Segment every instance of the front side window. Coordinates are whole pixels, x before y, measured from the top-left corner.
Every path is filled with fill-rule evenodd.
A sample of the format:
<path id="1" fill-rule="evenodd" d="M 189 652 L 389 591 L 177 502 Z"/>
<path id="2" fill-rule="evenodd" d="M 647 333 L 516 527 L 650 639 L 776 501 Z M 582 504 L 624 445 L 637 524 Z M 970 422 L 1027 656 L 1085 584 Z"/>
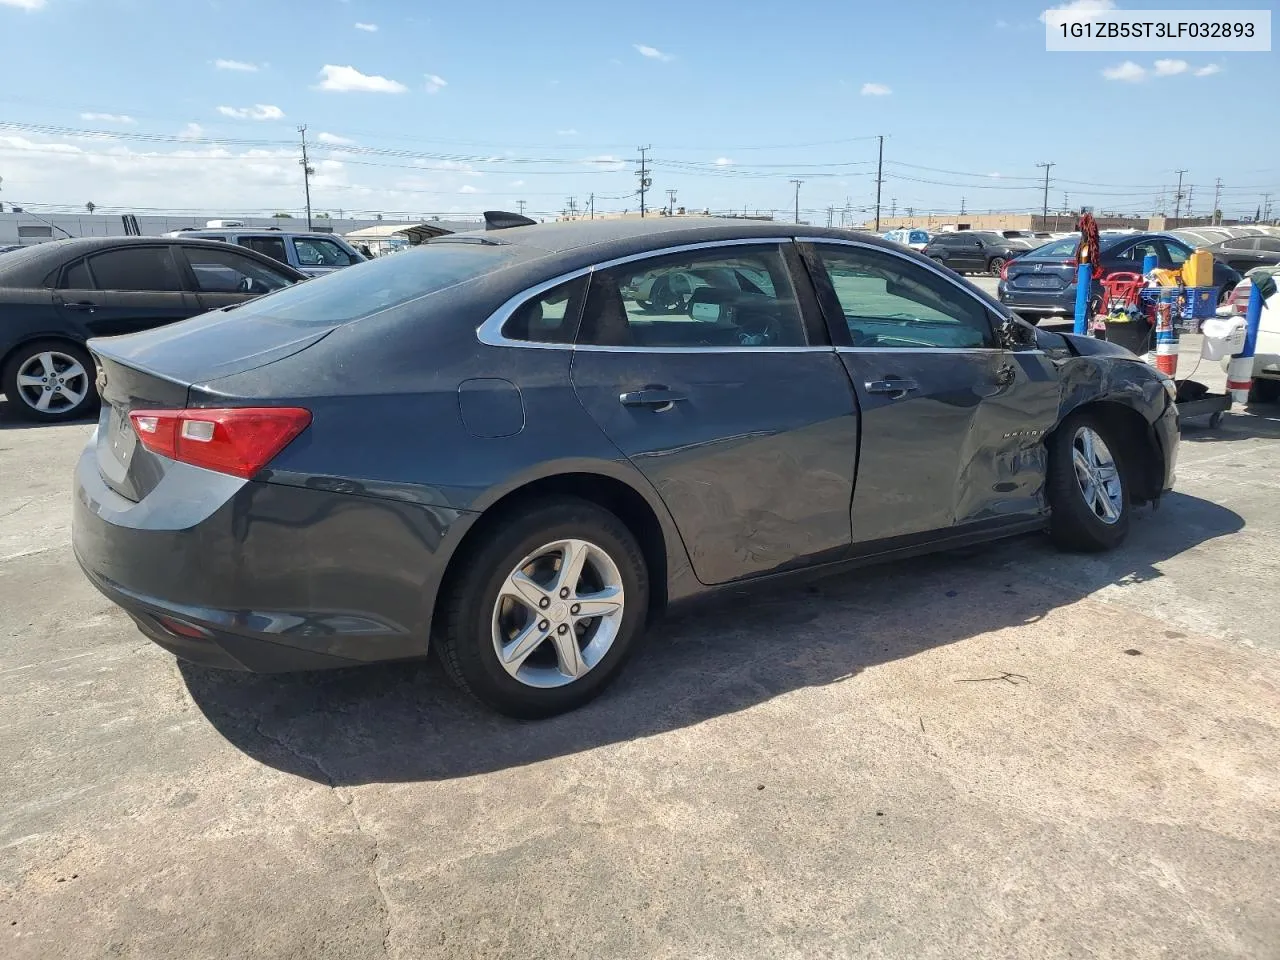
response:
<path id="1" fill-rule="evenodd" d="M 582 277 L 559 285 L 531 299 L 519 307 L 503 325 L 502 334 L 509 339 L 540 343 L 572 344 L 575 338 L 582 306 L 582 299 L 587 283 L 586 277 Z"/>
<path id="2" fill-rule="evenodd" d="M 1180 267 L 1188 258 L 1190 251 L 1179 244 L 1167 241 L 1163 244 L 1167 251 L 1167 255 L 1168 265 L 1174 268 Z"/>
<path id="3" fill-rule="evenodd" d="M 209 249 L 185 247 L 184 251 L 196 278 L 197 290 L 204 293 L 232 293 L 265 294 L 289 285 L 291 281 L 278 272 L 246 256 L 241 255 L 232 249 Z"/>
<path id="4" fill-rule="evenodd" d="M 299 264 L 303 266 L 336 267 L 344 267 L 357 262 L 340 245 L 330 239 L 310 238 L 296 238 L 292 240 Z"/>
<path id="5" fill-rule="evenodd" d="M 1147 240 L 1139 242 L 1130 246 L 1117 255 L 1117 259 L 1134 264 L 1139 272 L 1147 256 L 1159 256 L 1159 251 L 1155 242 Z"/>
<path id="6" fill-rule="evenodd" d="M 874 348 L 939 348 L 970 349 L 994 346 L 987 309 L 980 301 L 939 275 L 907 259 L 874 249 L 831 245 L 817 247 L 855 347 Z"/>
<path id="7" fill-rule="evenodd" d="M 99 290 L 177 292 L 183 289 L 168 246 L 150 247 L 128 247 L 88 257 L 89 268 Z"/>
<path id="8" fill-rule="evenodd" d="M 1280 238 L 1256 238 L 1254 249 L 1269 252 L 1280 252 Z"/>
<path id="9" fill-rule="evenodd" d="M 593 345 L 644 347 L 786 347 L 806 344 L 801 313 L 784 256 L 776 245 L 724 247 L 651 258 L 592 273 L 578 342 Z"/>
<path id="10" fill-rule="evenodd" d="M 238 244 L 281 263 L 289 264 L 283 238 L 266 236 L 241 236 L 238 240 Z"/>

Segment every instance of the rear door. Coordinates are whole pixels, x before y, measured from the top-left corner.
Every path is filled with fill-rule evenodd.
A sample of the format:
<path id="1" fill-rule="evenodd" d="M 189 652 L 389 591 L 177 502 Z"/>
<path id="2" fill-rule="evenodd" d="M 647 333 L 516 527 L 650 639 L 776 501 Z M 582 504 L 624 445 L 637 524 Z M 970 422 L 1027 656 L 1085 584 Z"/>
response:
<path id="1" fill-rule="evenodd" d="M 593 271 L 572 364 L 572 381 L 579 400 L 616 447 L 651 483 L 678 525 L 698 580 L 713 584 L 844 556 L 850 544 L 849 506 L 857 451 L 858 419 L 848 376 L 825 336 L 809 284 L 790 241 L 702 244 Z"/>
<path id="2" fill-rule="evenodd" d="M 841 357 L 856 390 L 861 416 L 861 442 L 851 518 L 854 544 L 915 536 L 974 522 L 998 523 L 1040 513 L 1045 470 L 1043 435 L 1056 421 L 1059 387 L 1050 365 L 1039 351 L 1009 352 L 996 346 L 990 308 L 962 284 L 917 261 L 884 248 L 835 242 L 817 243 L 807 252 Z"/>
<path id="3" fill-rule="evenodd" d="M 358 261 L 339 244 L 332 239 L 317 237 L 289 237 L 289 241 L 293 248 L 298 268 L 305 273 L 320 274 L 351 265 Z"/>
<path id="4" fill-rule="evenodd" d="M 290 260 L 287 251 L 284 237 L 278 234 L 249 235 L 241 234 L 236 237 L 236 243 L 285 265 L 295 266 Z"/>
<path id="5" fill-rule="evenodd" d="M 238 251 L 234 247 L 210 248 L 186 245 L 178 247 L 177 254 L 188 274 L 190 283 L 194 288 L 202 311 L 217 309 L 242 302 L 289 285 L 292 281 L 282 273 Z"/>
<path id="6" fill-rule="evenodd" d="M 131 244 L 86 257 L 83 271 L 77 263 L 64 277 L 67 288 L 59 291 L 60 309 L 66 310 L 88 326 L 93 336 L 109 336 L 135 332 L 170 323 L 193 315 L 201 309 L 194 295 L 185 291 L 181 273 L 168 244 L 142 245 Z M 86 282 L 93 284 L 91 289 L 79 285 Z"/>

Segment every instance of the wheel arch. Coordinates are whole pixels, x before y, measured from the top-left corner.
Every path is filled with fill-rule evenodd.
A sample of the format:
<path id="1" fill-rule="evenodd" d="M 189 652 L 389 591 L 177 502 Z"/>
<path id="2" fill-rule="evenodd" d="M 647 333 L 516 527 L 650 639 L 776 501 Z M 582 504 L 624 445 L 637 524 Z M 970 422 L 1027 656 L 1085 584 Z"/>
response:
<path id="1" fill-rule="evenodd" d="M 82 350 L 88 351 L 86 340 L 70 334 L 64 330 L 53 329 L 21 334 L 0 357 L 0 370 L 4 370 L 15 354 L 24 347 L 34 342 L 49 340 L 61 340 L 76 346 Z"/>
<path id="2" fill-rule="evenodd" d="M 1143 503 L 1157 499 L 1163 489 L 1164 455 L 1154 428 L 1141 411 L 1132 404 L 1127 396 L 1119 397 L 1104 397 L 1083 402 L 1065 411 L 1049 436 L 1056 434 L 1070 416 L 1083 412 L 1098 416 L 1120 434 L 1123 445 L 1118 455 L 1127 459 L 1133 486 L 1130 492 L 1134 502 Z"/>
<path id="3" fill-rule="evenodd" d="M 611 512 L 625 524 L 639 542 L 650 580 L 650 616 L 659 614 L 672 598 L 691 592 L 694 587 L 684 582 L 692 573 L 686 550 L 672 519 L 656 493 L 639 489 L 637 485 L 624 478 L 627 468 L 620 464 L 591 463 L 566 466 L 562 469 L 523 478 L 489 492 L 472 505 L 480 514 L 467 528 L 449 555 L 431 606 L 431 623 L 436 623 L 441 598 L 447 596 L 449 582 L 465 564 L 469 556 L 489 533 L 513 513 L 541 500 L 560 498 L 575 498 L 593 503 Z"/>

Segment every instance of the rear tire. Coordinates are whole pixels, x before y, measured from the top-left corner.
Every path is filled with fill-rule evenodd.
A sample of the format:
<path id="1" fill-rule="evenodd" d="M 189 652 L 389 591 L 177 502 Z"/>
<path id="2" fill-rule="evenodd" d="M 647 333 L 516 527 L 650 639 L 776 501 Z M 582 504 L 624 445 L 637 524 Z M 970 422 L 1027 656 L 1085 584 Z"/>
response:
<path id="1" fill-rule="evenodd" d="M 597 696 L 617 677 L 644 630 L 649 598 L 648 571 L 637 539 L 615 515 L 592 503 L 570 497 L 532 503 L 494 527 L 490 536 L 458 560 L 457 573 L 445 590 L 435 646 L 447 673 L 459 687 L 492 709 L 517 719 L 540 719 L 576 709 Z M 568 575 L 572 583 L 560 582 L 566 563 L 580 555 L 581 576 Z M 620 608 L 591 618 L 587 610 Z"/>
<path id="2" fill-rule="evenodd" d="M 21 345 L 11 354 L 0 373 L 0 391 L 6 395 L 12 414 L 27 421 L 52 423 L 72 421 L 85 417 L 97 407 L 96 368 L 88 352 L 82 346 L 67 340 L 40 340 Z"/>
<path id="3" fill-rule="evenodd" d="M 1116 548 L 1127 538 L 1130 525 L 1129 471 L 1121 433 L 1105 418 L 1086 409 L 1068 416 L 1049 439 L 1047 490 L 1051 510 L 1050 535 L 1060 548 L 1073 551 L 1098 552 Z"/>

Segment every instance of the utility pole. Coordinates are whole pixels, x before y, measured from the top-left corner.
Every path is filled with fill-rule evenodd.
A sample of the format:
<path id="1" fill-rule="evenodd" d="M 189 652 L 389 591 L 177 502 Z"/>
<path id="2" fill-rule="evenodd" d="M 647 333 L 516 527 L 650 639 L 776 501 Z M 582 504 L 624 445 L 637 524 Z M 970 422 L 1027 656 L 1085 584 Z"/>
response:
<path id="1" fill-rule="evenodd" d="M 592 192 L 589 196 L 590 219 L 594 219 L 594 193 Z"/>
<path id="2" fill-rule="evenodd" d="M 878 158 L 876 184 L 875 231 L 880 232 L 881 210 L 881 191 L 883 180 L 882 172 L 883 168 L 883 147 L 884 135 L 878 137 L 879 144 L 878 151 Z"/>
<path id="3" fill-rule="evenodd" d="M 576 197 L 569 197 L 567 200 L 567 216 L 571 219 L 576 219 L 577 211 Z"/>
<path id="4" fill-rule="evenodd" d="M 896 198 L 891 198 L 891 219 L 896 219 Z"/>
<path id="5" fill-rule="evenodd" d="M 667 189 L 668 199 L 669 197 L 668 210 L 668 216 L 674 216 L 675 202 L 677 191 L 674 189 Z"/>
<path id="6" fill-rule="evenodd" d="M 517 202 L 519 210 L 519 214 L 523 217 L 526 204 L 526 200 L 518 200 Z"/>
<path id="7" fill-rule="evenodd" d="M 1188 219 L 1193 219 L 1192 208 L 1192 202 L 1194 194 L 1194 184 L 1188 185 L 1187 203 L 1185 211 L 1185 214 Z"/>
<path id="8" fill-rule="evenodd" d="M 1036 163 L 1036 167 L 1043 167 L 1045 171 L 1042 212 L 1042 219 L 1047 219 L 1050 170 L 1055 164 L 1054 162 Z"/>
<path id="9" fill-rule="evenodd" d="M 907 217 L 910 222 L 909 225 L 913 225 L 914 217 L 914 208 L 910 206 L 906 208 Z"/>
<path id="10" fill-rule="evenodd" d="M 1216 226 L 1220 224 L 1221 219 L 1220 210 L 1220 199 L 1222 188 L 1222 178 L 1216 178 L 1214 200 L 1212 214 L 1212 224 Z"/>
<path id="11" fill-rule="evenodd" d="M 1176 228 L 1180 219 L 1181 209 L 1181 202 L 1183 198 L 1182 186 L 1183 176 L 1188 170 L 1184 169 L 1180 169 L 1175 172 L 1178 174 L 1178 182 L 1175 195 L 1175 205 L 1174 222 L 1173 226 Z"/>
<path id="12" fill-rule="evenodd" d="M 640 199 L 640 215 L 643 219 L 646 214 L 646 193 L 651 185 L 651 180 L 648 176 L 648 171 L 646 165 L 646 153 L 651 149 L 651 145 L 637 148 L 640 155 L 638 175 L 640 185 L 637 192 Z"/>
<path id="13" fill-rule="evenodd" d="M 304 186 L 306 209 L 307 230 L 312 230 L 312 215 L 309 182 L 309 178 L 315 171 L 309 164 L 307 150 L 306 133 L 307 127 L 304 123 L 296 128 L 301 137 L 301 146 L 302 156 L 299 162 L 304 171 Z"/>
<path id="14" fill-rule="evenodd" d="M 966 198 L 962 196 L 961 200 L 959 213 L 962 217 L 966 211 L 965 206 Z M 878 218 L 877 223 L 878 225 Z"/>
<path id="15" fill-rule="evenodd" d="M 1271 193 L 1266 193 L 1263 197 L 1263 218 L 1264 222 L 1269 222 L 1271 218 L 1271 211 L 1272 207 L 1271 200 Z"/>
<path id="16" fill-rule="evenodd" d="M 834 214 L 834 205 L 829 205 L 827 209 L 827 227 L 831 228 L 833 224 Z"/>
<path id="17" fill-rule="evenodd" d="M 799 179 L 793 179 L 789 181 L 795 185 L 795 210 L 794 221 L 796 224 L 800 224 L 799 211 L 799 195 L 800 187 L 803 181 Z"/>

